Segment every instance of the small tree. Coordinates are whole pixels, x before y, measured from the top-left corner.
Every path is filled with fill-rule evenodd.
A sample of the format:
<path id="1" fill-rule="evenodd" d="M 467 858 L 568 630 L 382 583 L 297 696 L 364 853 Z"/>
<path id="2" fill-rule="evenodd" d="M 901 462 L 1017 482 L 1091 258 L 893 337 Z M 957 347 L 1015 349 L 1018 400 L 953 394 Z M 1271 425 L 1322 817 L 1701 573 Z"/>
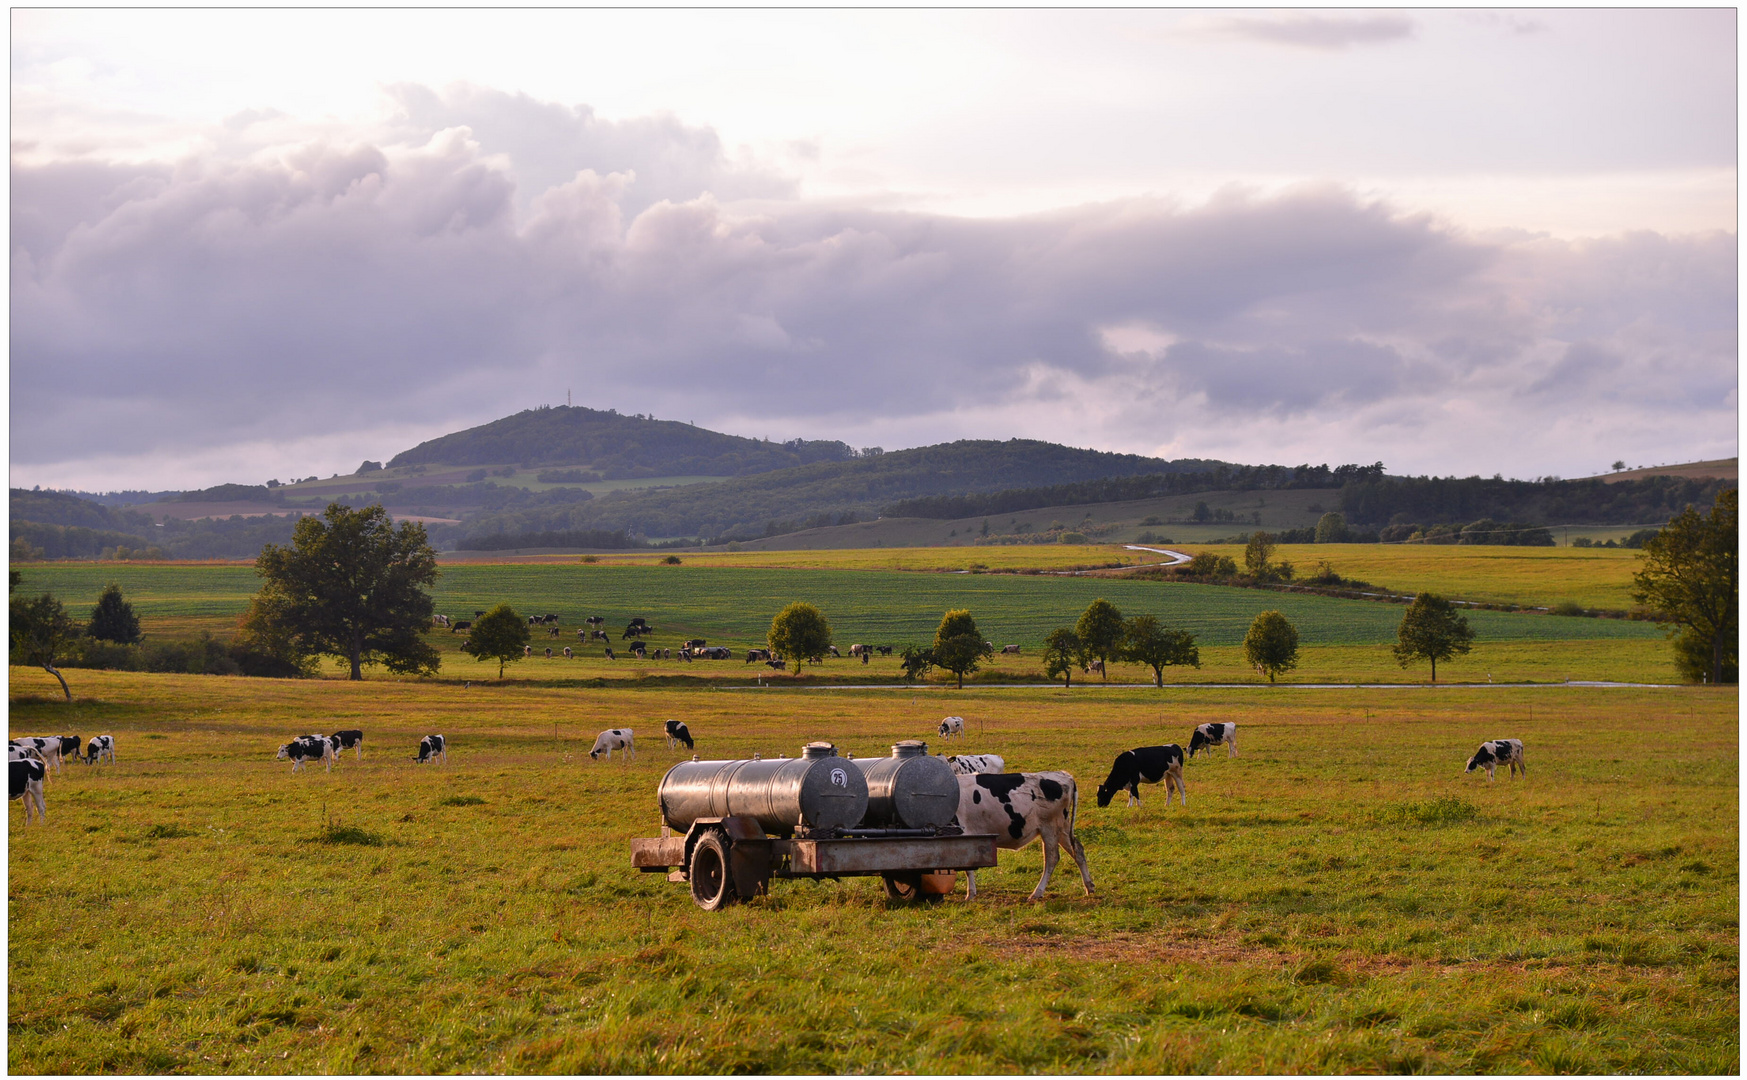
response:
<path id="1" fill-rule="evenodd" d="M 350 662 L 350 679 L 361 680 L 363 663 L 380 663 L 394 673 L 427 674 L 437 671 L 441 656 L 422 636 L 431 626 L 435 603 L 425 590 L 438 576 L 435 556 L 421 524 L 406 521 L 396 528 L 383 506 L 375 505 L 356 510 L 333 502 L 321 517 L 305 516 L 297 522 L 289 546 L 266 545 L 256 561 L 256 571 L 278 595 L 270 608 L 296 642 L 300 655 L 330 655 Z"/>
<path id="2" fill-rule="evenodd" d="M 1330 512 L 1322 515 L 1316 526 L 1315 542 L 1319 544 L 1345 542 L 1350 535 L 1343 515 L 1336 512 Z"/>
<path id="3" fill-rule="evenodd" d="M 139 621 L 130 604 L 123 599 L 120 587 L 117 583 L 109 583 L 92 610 L 86 634 L 93 639 L 109 641 L 121 644 L 137 644 L 142 638 Z"/>
<path id="4" fill-rule="evenodd" d="M 958 687 L 962 689 L 964 675 L 977 671 L 981 660 L 993 657 L 992 645 L 985 641 L 970 612 L 964 608 L 946 611 L 938 628 L 930 651 L 932 663 L 956 674 Z"/>
<path id="5" fill-rule="evenodd" d="M 932 649 L 911 644 L 905 647 L 899 658 L 903 674 L 906 682 L 913 682 L 926 676 L 934 665 Z"/>
<path id="6" fill-rule="evenodd" d="M 1071 689 L 1072 672 L 1085 664 L 1086 652 L 1083 643 L 1071 627 L 1061 627 L 1052 632 L 1045 641 L 1044 668 L 1046 677 L 1052 679 L 1058 676 L 1065 676 L 1065 685 Z"/>
<path id="7" fill-rule="evenodd" d="M 59 600 L 47 592 L 36 598 L 11 597 L 9 605 L 12 661 L 41 667 L 57 679 L 67 700 L 71 701 L 70 688 L 56 666 L 57 659 L 66 646 L 78 633 L 78 629 Z"/>
<path id="8" fill-rule="evenodd" d="M 505 663 L 519 661 L 527 655 L 526 649 L 531 639 L 530 630 L 526 620 L 506 603 L 499 603 L 484 615 L 476 618 L 464 649 L 478 660 L 485 661 L 496 659 L 500 664 L 499 679 L 503 679 Z"/>
<path id="9" fill-rule="evenodd" d="M 1099 598 L 1092 603 L 1080 617 L 1073 630 L 1082 643 L 1086 655 L 1100 660 L 1106 669 L 1111 659 L 1120 657 L 1123 638 L 1126 628 L 1121 612 L 1105 599 Z M 1103 676 L 1107 682 L 1107 669 Z"/>
<path id="10" fill-rule="evenodd" d="M 1245 567 L 1248 573 L 1257 580 L 1267 580 L 1271 573 L 1270 558 L 1276 547 L 1274 537 L 1266 532 L 1257 529 L 1250 536 L 1244 555 Z"/>
<path id="11" fill-rule="evenodd" d="M 1617 460 L 1611 465 L 1611 469 L 1615 472 L 1623 471 L 1626 467 L 1626 464 L 1624 460 Z"/>
<path id="12" fill-rule="evenodd" d="M 1654 537 L 1644 541 L 1641 567 L 1634 575 L 1634 599 L 1650 608 L 1675 641 L 1676 660 L 1684 677 L 1718 683 L 1738 680 L 1738 539 L 1737 492 L 1732 489 L 1720 493 L 1709 515 L 1702 515 L 1689 506 Z"/>
<path id="13" fill-rule="evenodd" d="M 1199 668 L 1200 662 L 1194 635 L 1185 631 L 1165 628 L 1153 616 L 1140 616 L 1129 620 L 1126 624 L 1121 653 L 1125 658 L 1151 667 L 1155 674 L 1155 686 L 1162 688 L 1162 670 L 1163 666 L 1183 664 Z"/>
<path id="14" fill-rule="evenodd" d="M 773 653 L 793 661 L 798 672 L 802 661 L 814 664 L 821 663 L 832 643 L 832 630 L 819 608 L 809 603 L 796 601 L 786 606 L 774 618 L 767 636 L 767 644 Z"/>
<path id="15" fill-rule="evenodd" d="M 1244 642 L 1246 658 L 1258 671 L 1267 675 L 1272 684 L 1277 675 L 1293 669 L 1297 666 L 1298 632 L 1280 611 L 1264 611 L 1257 616 L 1249 629 Z"/>
<path id="16" fill-rule="evenodd" d="M 1435 683 L 1437 661 L 1468 653 L 1476 634 L 1466 620 L 1449 601 L 1433 593 L 1421 592 L 1408 607 L 1398 628 L 1398 642 L 1392 649 L 1401 667 L 1405 668 L 1418 659 L 1428 659 L 1431 664 L 1431 681 Z"/>

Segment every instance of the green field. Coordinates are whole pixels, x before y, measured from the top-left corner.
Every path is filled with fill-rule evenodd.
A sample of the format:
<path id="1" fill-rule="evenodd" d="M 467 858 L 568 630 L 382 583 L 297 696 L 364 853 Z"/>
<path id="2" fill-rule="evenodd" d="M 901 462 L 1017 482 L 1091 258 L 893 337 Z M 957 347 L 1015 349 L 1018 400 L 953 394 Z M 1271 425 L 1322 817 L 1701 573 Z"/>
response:
<path id="1" fill-rule="evenodd" d="M 894 905 L 871 880 L 775 884 L 771 896 L 712 915 L 695 909 L 682 887 L 628 868 L 628 840 L 657 832 L 654 788 L 677 755 L 651 736 L 665 717 L 687 719 L 706 758 L 789 752 L 818 737 L 861 755 L 931 731 L 947 701 L 930 693 L 603 689 L 377 680 L 359 684 L 88 672 L 71 708 L 34 693 L 44 674 L 12 669 L 11 732 L 114 734 L 120 760 L 49 780 L 49 826 L 26 834 L 16 808 L 9 855 L 9 1070 L 15 1073 L 644 1072 L 1543 1072 L 1739 1072 L 1738 695 L 1731 689 L 1175 690 L 1166 709 L 1154 691 L 965 690 L 949 702 L 970 723 L 964 750 L 1001 752 L 1018 769 L 1065 768 L 1080 778 L 1078 825 L 1098 888 L 1091 898 L 1061 869 L 1042 905 L 1025 902 L 1042 867 L 1039 849 L 1004 853 L 973 904 Z M 1189 764 L 1189 806 L 1096 806 L 1091 793 L 1118 749 L 1186 738 L 1195 722 L 1239 720 L 1242 753 Z M 366 730 L 365 759 L 295 776 L 271 754 L 291 733 L 344 727 Z M 1481 739 L 1523 738 L 1530 776 L 1491 782 L 1461 767 Z M 635 763 L 591 763 L 584 753 L 595 730 L 627 724 L 642 732 Z M 414 766 L 416 738 L 433 730 L 450 736 L 449 766 Z"/>
<path id="2" fill-rule="evenodd" d="M 599 644 L 583 650 L 574 632 L 586 615 L 600 614 L 614 629 L 612 645 L 622 652 L 618 631 L 634 614 L 646 617 L 658 630 L 650 645 L 674 647 L 690 636 L 742 649 L 763 643 L 772 615 L 792 600 L 808 600 L 826 612 L 841 647 L 857 642 L 902 645 L 929 641 L 944 609 L 968 606 L 991 642 L 1021 645 L 1021 657 L 998 659 L 982 674 L 985 679 L 1039 679 L 1041 641 L 1054 627 L 1071 624 L 1093 599 L 1107 597 L 1128 615 L 1149 614 L 1194 632 L 1204 649 L 1204 667 L 1171 672 L 1172 681 L 1253 681 L 1254 674 L 1235 649 L 1258 611 L 1280 609 L 1297 625 L 1307 657 L 1291 681 L 1424 678 L 1423 669 L 1404 675 L 1387 655 L 1403 610 L 1399 605 L 1214 586 L 1071 576 L 914 573 L 764 567 L 589 565 L 570 563 L 451 564 L 435 589 L 439 610 L 463 618 L 505 600 L 521 613 L 561 615 L 561 636 L 535 634 L 535 648 L 572 646 L 584 655 L 578 660 L 524 663 L 513 668 L 516 678 L 575 680 L 632 677 L 657 673 L 749 679 L 765 672 L 739 663 L 647 666 L 605 660 Z M 1467 614 L 1480 639 L 1475 653 L 1440 670 L 1446 678 L 1554 681 L 1566 678 L 1671 681 L 1675 673 L 1661 631 L 1650 623 L 1477 610 Z M 28 566 L 22 589 L 50 589 L 83 616 L 107 580 L 119 581 L 150 635 L 186 636 L 202 629 L 228 634 L 259 582 L 250 567 L 57 563 Z M 469 679 L 497 671 L 459 652 L 462 636 L 437 631 L 429 637 L 445 656 L 445 677 Z M 867 665 L 833 662 L 810 673 L 836 680 L 890 681 L 898 677 L 895 658 Z M 1151 678 L 1143 668 L 1117 665 L 1110 675 L 1126 682 Z M 1505 659 L 1501 651 L 1530 643 L 1552 646 Z"/>

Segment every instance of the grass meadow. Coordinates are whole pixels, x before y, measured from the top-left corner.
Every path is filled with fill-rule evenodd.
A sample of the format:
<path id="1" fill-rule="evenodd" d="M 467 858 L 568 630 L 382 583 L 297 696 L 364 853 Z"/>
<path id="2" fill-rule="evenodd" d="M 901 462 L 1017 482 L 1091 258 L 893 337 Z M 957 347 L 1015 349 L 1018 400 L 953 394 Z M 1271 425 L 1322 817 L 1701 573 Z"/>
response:
<path id="1" fill-rule="evenodd" d="M 478 684 L 431 680 L 298 681 L 80 671 L 71 707 L 53 699 L 45 673 L 11 669 L 11 733 L 114 734 L 117 765 L 72 768 L 48 781 L 48 826 L 26 830 L 15 804 L 9 852 L 8 1067 L 13 1073 L 644 1072 L 1739 1072 L 1738 697 L 1734 689 L 1518 687 L 887 691 Z M 678 756 L 653 735 L 664 718 L 687 720 L 706 758 L 789 752 L 818 737 L 863 756 L 931 731 L 947 711 L 968 719 L 964 752 L 999 752 L 1017 769 L 1066 768 L 1080 780 L 1079 828 L 1098 889 L 1092 898 L 1060 867 L 1044 904 L 1025 901 L 1041 870 L 1040 849 L 1004 853 L 974 902 L 910 908 L 886 900 L 875 879 L 774 883 L 772 895 L 715 915 L 695 909 L 683 887 L 629 869 L 628 840 L 657 833 L 655 785 Z M 1238 720 L 1241 756 L 1191 762 L 1186 809 L 1145 788 L 1142 807 L 1097 809 L 1092 793 L 1119 749 L 1186 739 L 1196 722 Z M 364 728 L 365 758 L 293 775 L 272 753 L 292 733 Z M 1523 738 L 1528 778 L 1464 776 L 1462 763 L 1483 738 Z M 589 761 L 592 733 L 612 725 L 641 732 L 635 763 Z M 448 766 L 414 766 L 416 739 L 434 730 L 450 737 Z"/>

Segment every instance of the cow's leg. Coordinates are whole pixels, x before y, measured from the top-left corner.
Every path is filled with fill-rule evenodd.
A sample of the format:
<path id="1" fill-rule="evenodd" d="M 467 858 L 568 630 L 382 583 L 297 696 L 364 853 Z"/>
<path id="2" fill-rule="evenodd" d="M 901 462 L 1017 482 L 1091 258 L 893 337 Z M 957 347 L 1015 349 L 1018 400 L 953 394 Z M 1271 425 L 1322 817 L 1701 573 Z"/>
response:
<path id="1" fill-rule="evenodd" d="M 1059 856 L 1059 847 L 1053 832 L 1047 829 L 1040 833 L 1044 847 L 1045 861 L 1043 873 L 1037 886 L 1029 899 L 1033 901 L 1042 900 Z"/>
<path id="2" fill-rule="evenodd" d="M 38 823 L 46 826 L 46 804 L 44 796 L 43 784 L 39 781 L 32 784 L 32 793 L 36 802 Z"/>
<path id="3" fill-rule="evenodd" d="M 976 874 L 977 872 L 975 868 L 967 870 L 967 892 L 966 899 L 967 903 L 974 900 L 976 892 Z"/>
<path id="4" fill-rule="evenodd" d="M 1228 747 L 1228 757 L 1234 757 L 1239 756 L 1235 742 L 1235 732 L 1231 732 L 1227 737 Z"/>

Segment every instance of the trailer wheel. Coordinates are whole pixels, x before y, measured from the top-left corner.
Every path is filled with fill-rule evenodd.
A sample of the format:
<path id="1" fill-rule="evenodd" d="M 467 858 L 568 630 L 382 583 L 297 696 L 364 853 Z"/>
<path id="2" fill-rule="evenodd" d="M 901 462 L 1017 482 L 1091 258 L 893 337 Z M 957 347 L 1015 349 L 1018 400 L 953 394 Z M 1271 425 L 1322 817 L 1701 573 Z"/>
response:
<path id="1" fill-rule="evenodd" d="M 692 853 L 689 874 L 692 896 L 698 906 L 707 911 L 715 911 L 726 907 L 733 902 L 736 895 L 728 856 L 729 843 L 719 831 L 711 830 L 699 837 Z"/>
<path id="2" fill-rule="evenodd" d="M 894 900 L 911 902 L 918 901 L 930 903 L 938 903 L 944 898 L 939 894 L 924 892 L 922 888 L 922 872 L 893 872 L 881 874 L 887 896 Z"/>

